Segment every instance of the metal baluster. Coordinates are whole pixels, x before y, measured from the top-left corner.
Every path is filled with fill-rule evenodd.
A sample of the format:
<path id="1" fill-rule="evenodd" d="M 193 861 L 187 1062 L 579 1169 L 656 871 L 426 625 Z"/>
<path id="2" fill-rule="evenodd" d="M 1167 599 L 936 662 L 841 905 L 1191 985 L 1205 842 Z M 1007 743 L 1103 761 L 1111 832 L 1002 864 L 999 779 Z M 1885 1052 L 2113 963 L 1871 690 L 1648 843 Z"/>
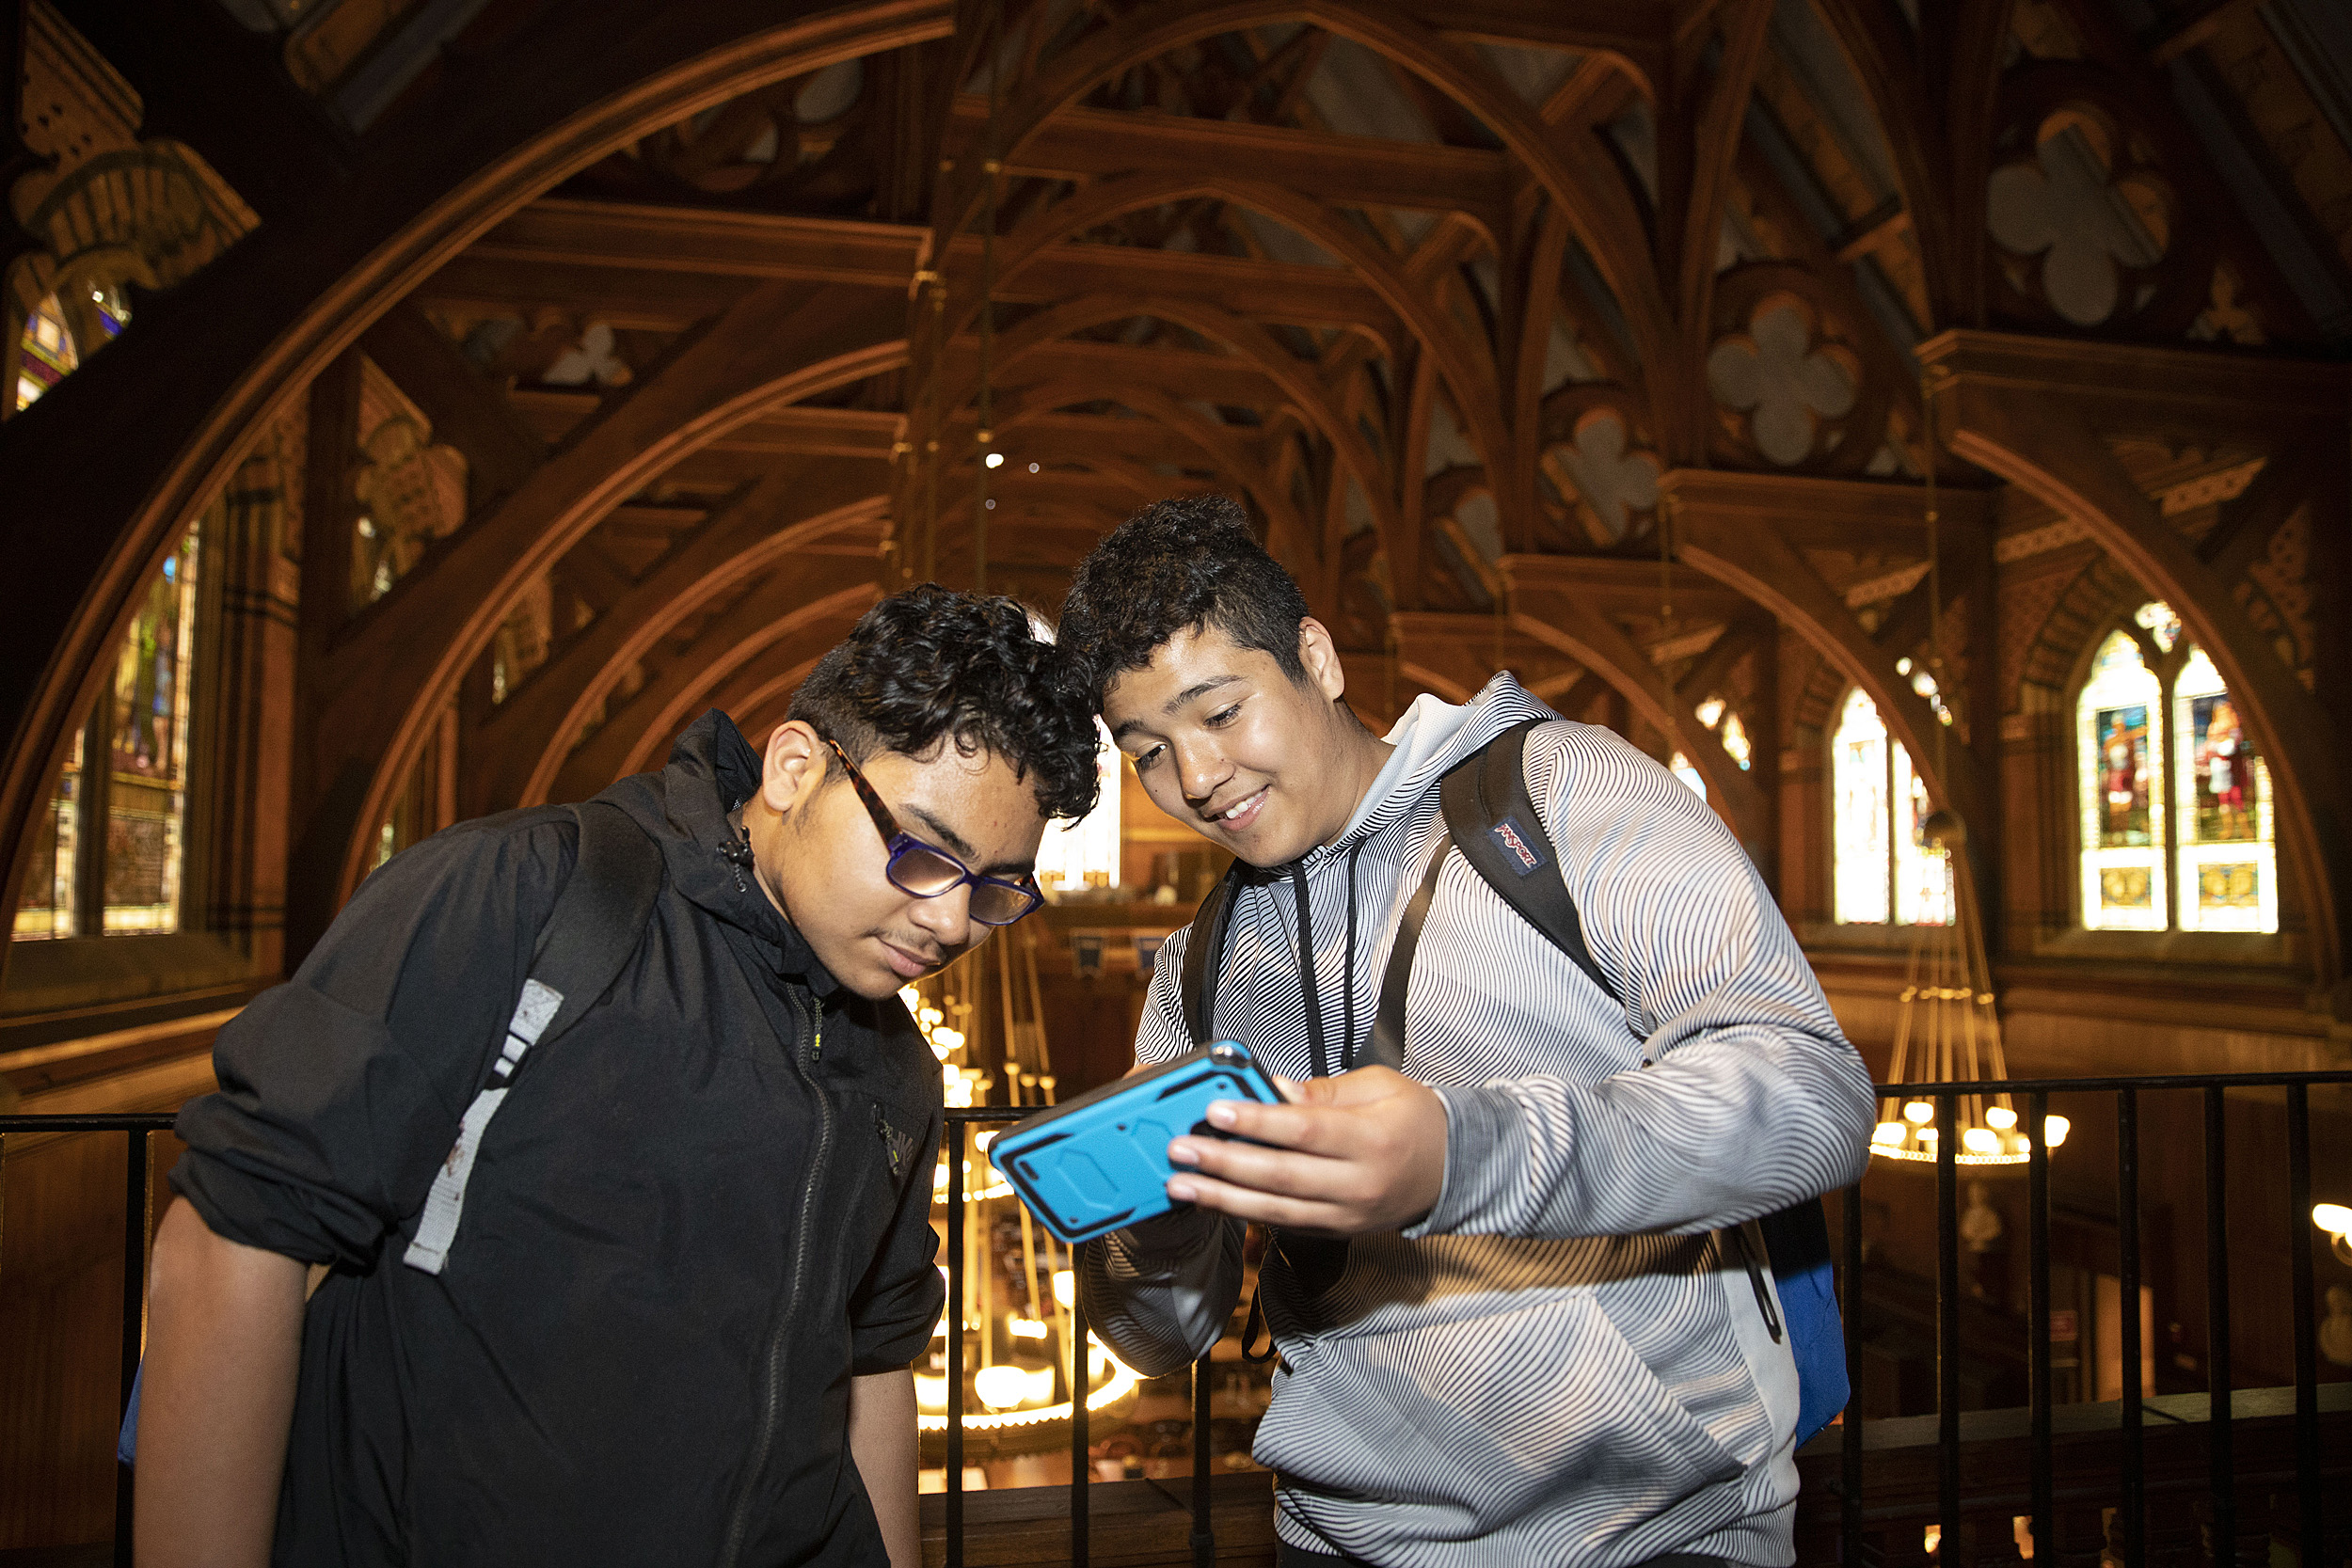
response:
<path id="1" fill-rule="evenodd" d="M 2235 1539 L 2232 1398 L 2232 1341 L 2228 1270 L 2225 1089 L 2217 1084 L 2204 1090 L 2209 1411 L 2208 1442 L 2213 1558 L 2217 1563 L 2233 1560 Z"/>
<path id="2" fill-rule="evenodd" d="M 1071 1568 L 1086 1568 L 1089 1562 L 1090 1460 L 1089 1410 L 1087 1400 L 1090 1379 L 1090 1356 L 1082 1281 L 1086 1275 L 1086 1259 L 1089 1250 L 1100 1243 L 1078 1243 L 1072 1250 L 1073 1281 L 1082 1286 L 1073 1290 L 1071 1315 L 1076 1388 L 1073 1392 L 1072 1418 L 1073 1463 L 1071 1505 Z"/>
<path id="3" fill-rule="evenodd" d="M 143 1353 L 146 1254 L 151 1184 L 151 1133 L 135 1127 L 126 1129 L 123 1246 L 122 1317 L 118 1425 L 126 1414 Z M 134 1487 L 131 1468 L 118 1465 L 114 1559 L 119 1568 L 131 1568 L 134 1559 Z"/>
<path id="4" fill-rule="evenodd" d="M 966 1266 L 964 1151 L 968 1132 L 961 1120 L 949 1121 L 947 1146 L 948 1269 L 946 1347 L 947 1431 L 945 1481 L 946 1497 L 946 1568 L 960 1568 L 963 1561 L 963 1282 Z"/>
<path id="5" fill-rule="evenodd" d="M 2325 1532 L 2326 1501 L 2321 1489 L 2318 1425 L 2315 1304 L 2310 1231 L 2304 1230 L 2312 1207 L 2308 1085 L 2297 1082 L 2287 1086 L 2290 1247 L 2296 1387 L 2296 1457 L 2300 1555 L 2307 1568 L 2330 1562 Z"/>
<path id="6" fill-rule="evenodd" d="M 1212 1430 L 1212 1358 L 1206 1352 L 1194 1363 L 1194 1404 L 1191 1552 L 1195 1568 L 1214 1568 L 1216 1554 L 1211 1496 Z"/>
<path id="7" fill-rule="evenodd" d="M 1843 1196 L 1844 1234 L 1842 1243 L 1845 1266 L 1841 1318 L 1851 1392 L 1842 1418 L 1840 1464 L 1841 1496 L 1841 1562 L 1851 1568 L 1863 1561 L 1863 1434 L 1859 1390 L 1861 1350 L 1863 1203 L 1860 1181 L 1846 1189 Z"/>
<path id="8" fill-rule="evenodd" d="M 1938 1490 L 1942 1542 L 1950 1544 L 1950 1555 L 1956 1558 L 1961 1550 L 1960 1457 L 1960 1302 L 1957 1207 L 1957 1103 L 1955 1095 L 1945 1091 L 1936 1096 L 1936 1119 L 1938 1127 L 1936 1181 L 1938 1243 L 1937 1354 L 1939 1429 Z"/>
<path id="9" fill-rule="evenodd" d="M 2051 1291 L 2049 1163 L 2045 1136 L 2049 1095 L 2037 1091 L 2027 1095 L 2029 1290 L 2029 1398 L 2031 1408 L 2031 1447 L 2030 1470 L 2032 1526 L 2037 1558 L 2046 1556 L 2055 1541 L 2053 1486 L 2051 1354 L 2050 1338 Z"/>
<path id="10" fill-rule="evenodd" d="M 2123 1390 L 2121 1410 L 2122 1487 L 2120 1511 L 2125 1568 L 2146 1568 L 2145 1481 L 2142 1420 L 2143 1351 L 2138 1306 L 2141 1272 L 2138 1196 L 2138 1131 L 2137 1088 L 2127 1086 L 2118 1090 L 2118 1246 L 2119 1250 L 2121 1352 Z"/>

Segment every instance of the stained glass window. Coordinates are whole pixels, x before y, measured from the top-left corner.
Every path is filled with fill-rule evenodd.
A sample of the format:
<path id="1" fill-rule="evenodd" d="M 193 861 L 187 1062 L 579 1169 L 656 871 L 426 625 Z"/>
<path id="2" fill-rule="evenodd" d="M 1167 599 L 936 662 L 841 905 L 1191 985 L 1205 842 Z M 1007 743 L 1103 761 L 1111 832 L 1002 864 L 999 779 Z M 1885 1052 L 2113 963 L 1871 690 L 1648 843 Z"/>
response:
<path id="1" fill-rule="evenodd" d="M 75 732 L 58 784 L 37 824 L 33 863 L 27 871 L 11 932 L 16 940 L 43 940 L 76 935 L 76 855 L 83 781 L 83 732 Z"/>
<path id="2" fill-rule="evenodd" d="M 1669 770 L 1696 793 L 1703 801 L 1707 798 L 1708 792 L 1704 777 L 1692 763 L 1686 753 L 1675 752 L 1668 762 Z"/>
<path id="3" fill-rule="evenodd" d="M 88 304 L 87 310 L 79 309 L 79 294 L 75 296 L 81 330 L 87 342 L 77 342 L 75 328 L 57 294 L 46 295 L 29 315 L 20 340 L 20 364 L 13 406 L 20 412 L 73 372 L 90 350 L 119 334 L 130 321 L 130 309 L 119 291 L 102 284 L 87 285 Z"/>
<path id="4" fill-rule="evenodd" d="M 187 733 L 199 543 L 193 530 L 150 586 L 118 657 L 112 687 L 109 730 L 103 927 L 106 933 L 176 930 L 180 925 L 182 861 L 188 765 Z"/>
<path id="5" fill-rule="evenodd" d="M 2162 601 L 2144 605 L 2102 642 L 2077 705 L 2078 787 L 2081 795 L 2083 922 L 2090 928 L 2274 932 L 2279 927 L 2274 805 L 2266 764 L 2253 750 L 2233 699 L 2207 654 L 2185 639 L 2180 618 Z"/>
<path id="6" fill-rule="evenodd" d="M 1926 825 L 1931 810 L 1925 783 L 1915 775 L 1907 749 L 1892 737 L 1867 693 L 1856 688 L 1846 700 L 1833 741 L 1833 917 L 1839 924 L 1946 924 L 1951 919 L 1949 880 L 1944 851 L 1927 841 Z"/>
<path id="7" fill-rule="evenodd" d="M 2163 838 L 2163 706 L 2160 686 L 2137 640 L 2119 628 L 2101 645 L 2077 706 L 2077 746 L 2082 767 L 2082 895 L 2085 925 L 2093 928 L 2162 930 L 2166 926 L 2166 871 Z"/>

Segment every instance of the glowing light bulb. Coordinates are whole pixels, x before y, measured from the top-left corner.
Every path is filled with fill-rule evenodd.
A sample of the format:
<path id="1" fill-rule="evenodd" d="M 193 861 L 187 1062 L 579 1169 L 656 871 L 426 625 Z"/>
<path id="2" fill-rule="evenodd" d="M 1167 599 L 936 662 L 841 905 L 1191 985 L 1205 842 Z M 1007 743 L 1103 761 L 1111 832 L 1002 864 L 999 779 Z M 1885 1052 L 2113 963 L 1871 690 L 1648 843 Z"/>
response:
<path id="1" fill-rule="evenodd" d="M 1999 1148 L 1999 1140 L 1996 1133 L 1985 1128 L 1969 1128 L 1963 1132 L 1963 1148 L 1969 1153 L 1987 1156 L 1997 1154 Z"/>
<path id="2" fill-rule="evenodd" d="M 916 988 L 910 985 L 899 990 L 898 994 L 902 1003 L 919 1021 L 922 1009 L 920 994 Z"/>
<path id="3" fill-rule="evenodd" d="M 996 1130 L 992 1129 L 982 1131 L 977 1133 L 975 1139 L 975 1148 L 984 1153 L 996 1135 Z"/>
<path id="4" fill-rule="evenodd" d="M 2071 1122 L 2064 1117 L 2052 1115 L 2044 1118 L 2043 1140 L 2046 1147 L 2054 1148 L 2063 1144 L 2071 1129 Z"/>
<path id="5" fill-rule="evenodd" d="M 2315 1204 L 2312 1212 L 2312 1223 L 2319 1228 L 2338 1237 L 2352 1235 L 2352 1207 L 2331 1203 Z"/>
<path id="6" fill-rule="evenodd" d="M 986 467 L 992 469 L 1001 467 L 1006 459 L 1001 452 L 992 451 L 987 454 L 985 459 Z"/>
<path id="7" fill-rule="evenodd" d="M 946 1014 L 939 1008 L 934 1006 L 923 1006 L 917 1016 L 919 1023 L 928 1029 L 935 1029 L 944 1023 Z"/>
<path id="8" fill-rule="evenodd" d="M 1934 1118 L 1935 1111 L 1933 1105 L 1926 1101 L 1914 1101 L 1905 1105 L 1902 1113 L 1905 1119 L 1915 1126 L 1924 1127 Z"/>
<path id="9" fill-rule="evenodd" d="M 1017 1316 L 1009 1320 L 1008 1326 L 1010 1337 L 1044 1340 L 1048 1331 L 1043 1322 Z"/>
<path id="10" fill-rule="evenodd" d="M 1891 1147 L 1900 1145 L 1908 1135 L 1905 1124 L 1899 1121 L 1885 1121 L 1878 1124 L 1874 1130 L 1871 1140 L 1876 1147 Z"/>
<path id="11" fill-rule="evenodd" d="M 1032 461 L 1028 466 L 1028 471 L 1033 474 L 1037 473 L 1041 471 L 1041 465 L 1037 462 Z"/>
<path id="12" fill-rule="evenodd" d="M 1988 1125 L 1994 1130 L 2006 1132 L 2015 1127 L 2018 1118 L 2014 1110 L 2008 1107 L 1996 1105 L 1986 1110 L 1985 1118 Z"/>
<path id="13" fill-rule="evenodd" d="M 946 1406 L 946 1379 L 943 1376 L 916 1373 L 914 1380 L 919 1409 L 944 1411 Z"/>
<path id="14" fill-rule="evenodd" d="M 952 1053 L 962 1048 L 965 1043 L 965 1036 L 960 1031 L 945 1027 L 940 1027 L 933 1030 L 931 1038 L 934 1048 Z"/>
<path id="15" fill-rule="evenodd" d="M 1069 1270 L 1057 1270 L 1052 1276 L 1052 1292 L 1055 1300 L 1065 1308 L 1075 1305 L 1074 1274 Z"/>
<path id="16" fill-rule="evenodd" d="M 1028 1379 L 1020 1368 L 1000 1364 L 984 1367 L 975 1375 L 974 1387 L 981 1402 L 993 1409 L 1002 1410 L 1016 1407 L 1026 1394 Z"/>

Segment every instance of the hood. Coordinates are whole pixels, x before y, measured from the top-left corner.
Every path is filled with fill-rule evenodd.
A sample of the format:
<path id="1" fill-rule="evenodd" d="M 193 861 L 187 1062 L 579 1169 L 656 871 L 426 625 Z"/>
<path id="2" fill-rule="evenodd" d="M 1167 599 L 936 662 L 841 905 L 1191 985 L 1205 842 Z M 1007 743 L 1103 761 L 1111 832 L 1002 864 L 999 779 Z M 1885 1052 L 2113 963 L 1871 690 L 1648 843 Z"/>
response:
<path id="1" fill-rule="evenodd" d="M 727 716 L 714 707 L 678 736 L 663 770 L 620 780 L 597 797 L 624 809 L 662 847 L 670 887 L 715 917 L 754 936 L 781 974 L 797 978 L 820 996 L 839 989 L 814 952 L 761 889 L 748 863 L 737 863 L 744 842 L 728 816 L 756 791 L 762 775 L 762 760 Z"/>
<path id="2" fill-rule="evenodd" d="M 1497 673 L 1468 705 L 1449 705 L 1427 693 L 1418 698 L 1383 738 L 1395 749 L 1343 831 L 1326 851 L 1334 853 L 1374 834 L 1404 814 L 1452 768 L 1478 751 L 1502 731 L 1529 719 L 1555 720 L 1560 716 L 1531 695 L 1508 671 Z"/>

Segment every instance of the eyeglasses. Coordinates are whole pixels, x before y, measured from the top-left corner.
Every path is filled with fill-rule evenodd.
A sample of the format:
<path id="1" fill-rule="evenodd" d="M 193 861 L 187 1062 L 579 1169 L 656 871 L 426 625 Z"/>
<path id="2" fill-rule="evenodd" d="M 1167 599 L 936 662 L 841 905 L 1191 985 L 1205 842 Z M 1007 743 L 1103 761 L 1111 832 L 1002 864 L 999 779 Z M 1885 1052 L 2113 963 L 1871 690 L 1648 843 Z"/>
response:
<path id="1" fill-rule="evenodd" d="M 885 874 L 894 886 L 916 897 L 938 897 L 968 882 L 973 888 L 968 911 L 971 920 L 993 927 L 1009 926 L 1037 910 L 1044 900 L 1034 885 L 976 874 L 952 853 L 904 832 L 886 805 L 838 743 L 825 736 L 827 744 L 841 762 L 889 852 Z"/>

